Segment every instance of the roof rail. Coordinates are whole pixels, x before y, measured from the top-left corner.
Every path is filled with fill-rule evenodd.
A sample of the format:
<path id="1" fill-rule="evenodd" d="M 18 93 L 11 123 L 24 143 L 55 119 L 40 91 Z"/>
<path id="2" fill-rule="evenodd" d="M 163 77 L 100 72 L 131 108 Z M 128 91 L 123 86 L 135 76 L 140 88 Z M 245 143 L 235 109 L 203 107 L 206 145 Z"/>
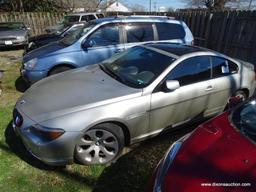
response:
<path id="1" fill-rule="evenodd" d="M 175 19 L 175 17 L 164 16 L 158 15 L 126 15 L 128 16 L 124 15 L 117 15 L 116 18 L 127 18 L 131 17 L 144 18 L 155 18 L 170 19 Z"/>
<path id="2" fill-rule="evenodd" d="M 158 15 L 132 15 L 129 17 L 143 17 L 141 18 L 146 17 L 157 18 L 161 18 L 172 19 L 176 19 L 173 17 Z"/>

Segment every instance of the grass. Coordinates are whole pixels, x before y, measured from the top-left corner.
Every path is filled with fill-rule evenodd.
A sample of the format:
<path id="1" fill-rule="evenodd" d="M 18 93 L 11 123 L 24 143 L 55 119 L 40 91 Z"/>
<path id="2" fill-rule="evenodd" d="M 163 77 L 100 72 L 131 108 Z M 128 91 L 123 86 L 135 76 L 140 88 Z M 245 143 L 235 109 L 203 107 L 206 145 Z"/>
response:
<path id="1" fill-rule="evenodd" d="M 4 76 L 0 79 L 2 92 L 0 99 L 0 187 L 0 191 L 10 191 L 14 192 L 31 191 L 72 191 L 85 192 L 89 191 L 102 192 L 135 192 L 144 191 L 155 166 L 172 142 L 189 131 L 189 129 L 182 129 L 182 131 L 165 134 L 143 143 L 138 146 L 118 159 L 117 162 L 108 166 L 83 166 L 74 164 L 63 167 L 53 167 L 47 166 L 33 157 L 27 152 L 19 138 L 14 135 L 11 127 L 12 111 L 16 101 L 22 94 L 26 87 L 19 77 L 19 70 L 22 51 L 12 51 L 0 52 L 0 70 L 4 70 Z"/>

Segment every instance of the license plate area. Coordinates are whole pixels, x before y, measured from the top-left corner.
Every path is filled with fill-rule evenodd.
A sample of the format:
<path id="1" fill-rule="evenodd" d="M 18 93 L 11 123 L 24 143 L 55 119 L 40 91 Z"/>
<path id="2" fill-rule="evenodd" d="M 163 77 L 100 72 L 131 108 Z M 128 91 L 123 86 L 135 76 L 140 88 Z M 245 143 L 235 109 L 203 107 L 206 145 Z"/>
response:
<path id="1" fill-rule="evenodd" d="M 5 41 L 5 45 L 12 45 L 14 43 L 11 41 Z"/>

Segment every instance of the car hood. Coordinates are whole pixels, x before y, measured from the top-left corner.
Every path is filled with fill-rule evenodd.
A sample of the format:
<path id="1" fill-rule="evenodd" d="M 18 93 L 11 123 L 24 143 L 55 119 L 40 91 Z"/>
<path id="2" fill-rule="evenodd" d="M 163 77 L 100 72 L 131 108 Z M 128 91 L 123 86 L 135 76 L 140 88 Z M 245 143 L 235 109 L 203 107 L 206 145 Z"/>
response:
<path id="1" fill-rule="evenodd" d="M 0 30 L 0 37 L 14 37 L 21 36 L 25 36 L 25 35 L 27 31 L 25 30 L 2 30 L 4 31 Z"/>
<path id="2" fill-rule="evenodd" d="M 202 125 L 184 142 L 170 168 L 163 184 L 164 191 L 209 191 L 223 191 L 222 187 L 210 187 L 208 188 L 200 185 L 204 183 L 243 183 L 241 182 L 250 183 L 256 183 L 256 168 L 255 164 L 256 160 L 255 156 L 256 152 L 255 145 L 246 138 L 232 126 L 228 119 L 228 114 L 227 112 L 217 118 Z"/>
<path id="3" fill-rule="evenodd" d="M 48 44 L 44 46 L 38 48 L 26 54 L 23 59 L 23 62 L 26 62 L 32 59 L 37 58 L 45 57 L 45 56 L 56 53 L 56 51 L 58 51 L 66 47 L 62 45 L 57 42 L 53 42 L 53 43 Z"/>
<path id="4" fill-rule="evenodd" d="M 35 42 L 40 41 L 44 41 L 54 39 L 58 39 L 59 37 L 59 35 L 53 34 L 41 34 L 43 35 L 34 36 L 29 38 L 29 42 L 33 42 L 31 41 Z"/>
<path id="5" fill-rule="evenodd" d="M 95 107 L 139 96 L 142 94 L 142 90 L 128 87 L 112 78 L 100 69 L 98 65 L 91 65 L 83 68 L 72 70 L 52 76 L 38 82 L 25 92 L 23 96 L 19 100 L 15 106 L 33 120 L 39 122 L 74 112 L 84 110 Z"/>

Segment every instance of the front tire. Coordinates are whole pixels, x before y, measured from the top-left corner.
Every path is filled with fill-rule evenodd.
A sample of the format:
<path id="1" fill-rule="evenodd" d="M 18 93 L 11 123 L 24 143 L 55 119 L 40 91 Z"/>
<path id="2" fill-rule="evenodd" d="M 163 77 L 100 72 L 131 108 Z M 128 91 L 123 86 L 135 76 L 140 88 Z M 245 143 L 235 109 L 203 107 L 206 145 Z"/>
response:
<path id="1" fill-rule="evenodd" d="M 105 123 L 98 125 L 91 129 L 87 130 L 79 140 L 75 148 L 75 158 L 79 163 L 87 165 L 98 164 L 105 164 L 110 162 L 114 160 L 118 157 L 124 146 L 124 135 L 122 130 L 121 127 L 115 124 L 111 123 Z"/>

